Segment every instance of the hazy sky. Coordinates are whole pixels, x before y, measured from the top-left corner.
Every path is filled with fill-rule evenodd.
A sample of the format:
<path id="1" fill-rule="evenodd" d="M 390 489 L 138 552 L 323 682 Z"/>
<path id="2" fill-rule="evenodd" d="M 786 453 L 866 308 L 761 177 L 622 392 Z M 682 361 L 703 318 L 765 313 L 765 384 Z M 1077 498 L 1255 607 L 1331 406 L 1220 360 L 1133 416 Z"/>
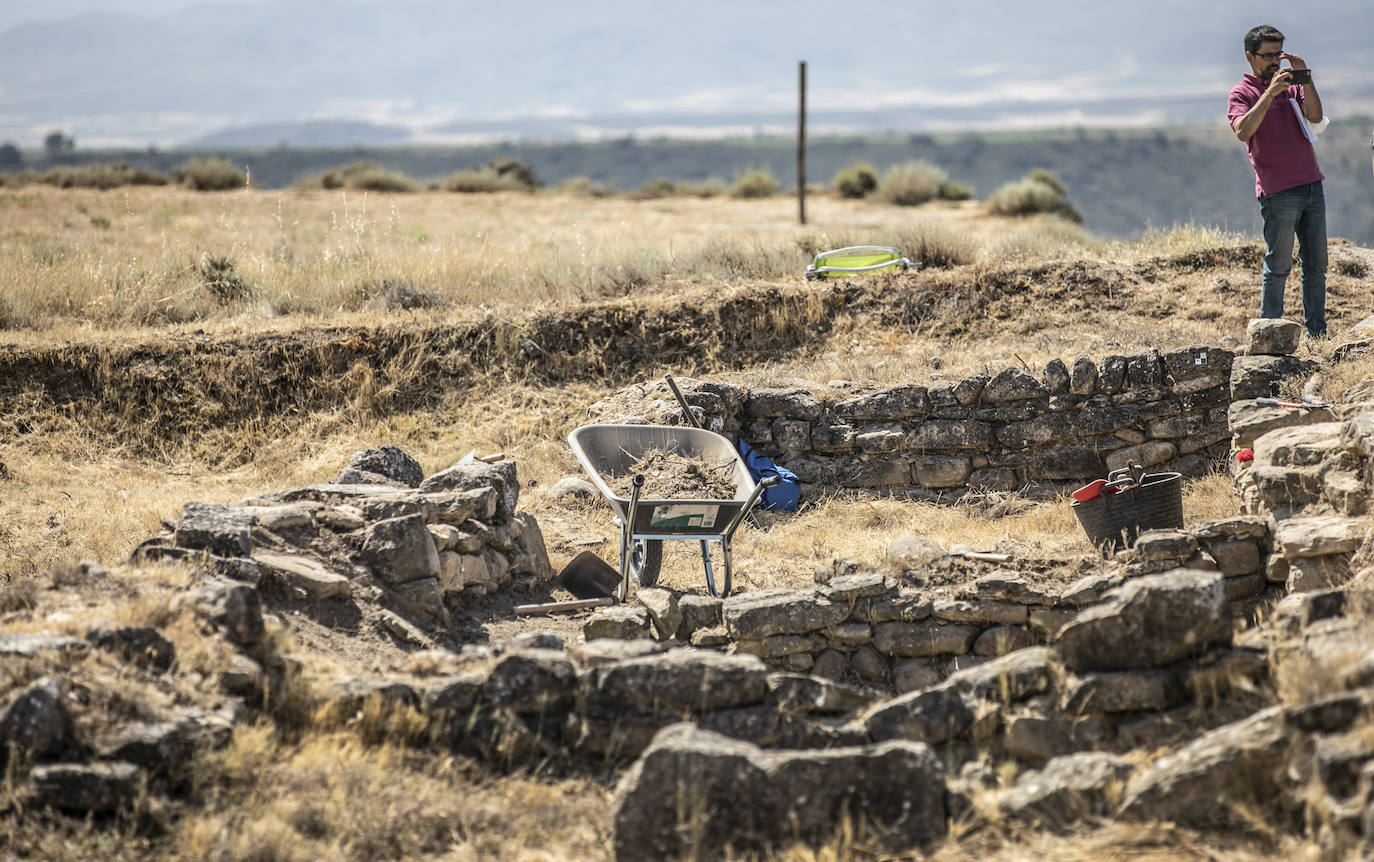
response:
<path id="1" fill-rule="evenodd" d="M 0 137 L 34 147 L 52 127 L 72 130 L 79 142 L 175 145 L 224 129 L 325 121 L 364 122 L 401 129 L 424 140 L 477 135 L 585 136 L 785 129 L 796 106 L 796 61 L 807 60 L 815 130 L 914 130 L 1220 122 L 1226 92 L 1245 69 L 1240 39 L 1257 22 L 1278 25 L 1314 67 L 1329 113 L 1374 113 L 1373 4 L 1364 0 L 1289 3 L 1159 0 L 1149 4 L 1076 0 L 846 0 L 694 0 L 690 2 L 501 0 L 290 0 L 231 2 L 200 0 L 0 0 Z"/>

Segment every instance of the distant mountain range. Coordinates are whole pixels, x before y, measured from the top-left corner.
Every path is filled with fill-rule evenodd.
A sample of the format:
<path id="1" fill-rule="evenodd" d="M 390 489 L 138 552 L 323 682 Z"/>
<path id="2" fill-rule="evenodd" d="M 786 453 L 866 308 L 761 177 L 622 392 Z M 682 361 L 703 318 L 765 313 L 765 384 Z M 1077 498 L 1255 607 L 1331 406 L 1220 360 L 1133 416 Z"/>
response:
<path id="1" fill-rule="evenodd" d="M 657 3 L 622 0 L 473 2 L 469 0 L 291 0 L 233 3 L 186 0 L 58 0 L 24 5 L 8 0 L 0 22 L 0 136 L 32 149 L 54 128 L 74 136 L 78 146 L 337 146 L 536 138 L 558 140 L 627 136 L 703 137 L 785 132 L 796 127 L 798 60 L 809 63 L 809 126 L 818 133 L 1091 126 L 1149 126 L 1220 121 L 1226 92 L 1244 70 L 1240 36 L 1254 21 L 1253 3 L 1161 0 L 1151 4 L 1085 4 L 1079 0 L 930 2 L 709 0 Z M 1312 65 L 1329 111 L 1338 117 L 1374 113 L 1374 66 L 1367 57 L 1374 5 L 1358 0 L 1292 6 L 1291 21 L 1273 20 Z"/>

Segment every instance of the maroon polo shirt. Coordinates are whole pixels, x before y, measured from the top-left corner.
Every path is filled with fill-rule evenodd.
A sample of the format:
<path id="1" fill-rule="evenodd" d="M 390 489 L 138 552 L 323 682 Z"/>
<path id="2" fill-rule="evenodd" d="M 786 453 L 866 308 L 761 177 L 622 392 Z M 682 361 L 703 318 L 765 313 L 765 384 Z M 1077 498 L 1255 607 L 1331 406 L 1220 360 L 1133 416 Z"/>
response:
<path id="1" fill-rule="evenodd" d="M 1292 106 L 1294 102 L 1301 108 L 1303 97 L 1301 86 L 1290 86 L 1272 102 L 1256 133 L 1246 142 L 1249 158 L 1256 175 L 1256 197 L 1272 194 L 1323 179 L 1312 144 L 1305 136 Z M 1266 82 L 1252 74 L 1246 74 L 1238 85 L 1230 92 L 1228 104 L 1228 122 L 1232 125 L 1258 102 L 1267 88 Z"/>

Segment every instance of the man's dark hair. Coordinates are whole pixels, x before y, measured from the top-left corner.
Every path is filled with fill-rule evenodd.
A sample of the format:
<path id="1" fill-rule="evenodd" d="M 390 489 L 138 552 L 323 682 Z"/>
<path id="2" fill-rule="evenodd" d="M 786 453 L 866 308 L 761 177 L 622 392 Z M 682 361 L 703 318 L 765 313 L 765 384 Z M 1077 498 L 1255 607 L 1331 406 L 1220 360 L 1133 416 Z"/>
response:
<path id="1" fill-rule="evenodd" d="M 1284 35 L 1274 27 L 1267 25 L 1260 25 L 1247 32 L 1244 38 L 1244 48 L 1247 53 L 1254 54 L 1258 52 L 1263 42 L 1277 42 L 1281 44 L 1285 41 Z"/>

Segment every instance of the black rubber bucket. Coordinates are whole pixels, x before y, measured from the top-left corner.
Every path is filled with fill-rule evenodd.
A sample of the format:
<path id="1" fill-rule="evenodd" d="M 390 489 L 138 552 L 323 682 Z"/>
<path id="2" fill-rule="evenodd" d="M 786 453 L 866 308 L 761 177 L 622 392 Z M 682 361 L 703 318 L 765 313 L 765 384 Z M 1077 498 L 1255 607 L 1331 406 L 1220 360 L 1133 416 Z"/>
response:
<path id="1" fill-rule="evenodd" d="M 1112 496 L 1110 506 L 1117 514 L 1117 521 L 1124 533 L 1126 544 L 1133 544 L 1140 533 L 1155 529 L 1181 529 L 1184 525 L 1182 505 L 1182 484 L 1180 472 L 1145 474 L 1139 483 Z"/>
<path id="2" fill-rule="evenodd" d="M 1154 529 L 1181 529 L 1183 525 L 1181 474 L 1176 472 L 1143 474 L 1138 484 L 1117 478 L 1110 484 L 1120 490 L 1084 502 L 1072 501 L 1071 506 L 1091 543 L 1106 555 L 1134 543 L 1140 533 Z"/>
<path id="3" fill-rule="evenodd" d="M 1071 501 L 1071 507 L 1085 533 L 1093 545 L 1105 555 L 1118 549 L 1123 545 L 1122 530 L 1116 521 L 1114 514 L 1109 510 L 1106 494 L 1086 501 Z"/>

